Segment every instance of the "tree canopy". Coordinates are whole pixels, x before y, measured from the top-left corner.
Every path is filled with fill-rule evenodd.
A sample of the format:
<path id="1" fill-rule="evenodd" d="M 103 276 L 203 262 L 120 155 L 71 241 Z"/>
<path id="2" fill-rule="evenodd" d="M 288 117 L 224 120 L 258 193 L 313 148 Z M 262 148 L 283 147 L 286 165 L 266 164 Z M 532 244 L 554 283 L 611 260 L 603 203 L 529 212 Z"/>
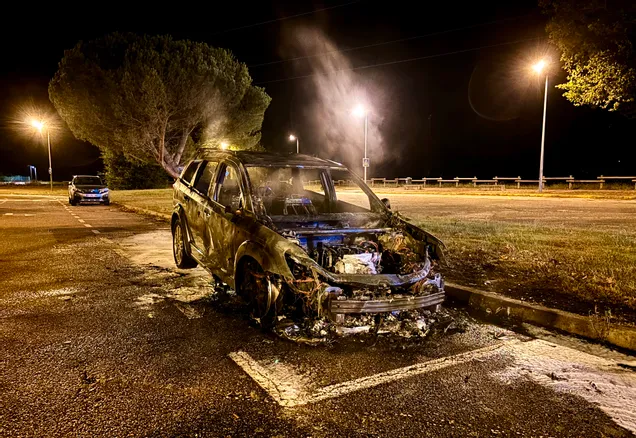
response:
<path id="1" fill-rule="evenodd" d="M 49 96 L 58 112 L 78 139 L 87 141 L 112 154 L 123 154 L 126 158 L 145 163 L 157 162 L 172 176 L 177 176 L 178 169 L 192 149 L 202 144 L 217 145 L 223 140 L 238 148 L 254 148 L 259 144 L 264 113 L 271 100 L 262 88 L 254 86 L 245 64 L 238 62 L 229 51 L 202 43 L 175 39 L 169 36 L 152 36 L 115 33 L 89 42 L 80 42 L 72 49 L 66 51 L 57 71 L 49 85 Z M 192 140 L 197 136 L 197 144 Z"/>
<path id="2" fill-rule="evenodd" d="M 567 82 L 557 86 L 565 91 L 564 96 L 575 105 L 586 105 L 619 112 L 631 117 L 636 117 L 636 56 L 633 45 L 636 20 L 636 4 L 631 0 L 540 0 L 540 4 L 550 17 L 547 27 L 550 41 L 560 49 L 564 69 L 567 73 Z"/>

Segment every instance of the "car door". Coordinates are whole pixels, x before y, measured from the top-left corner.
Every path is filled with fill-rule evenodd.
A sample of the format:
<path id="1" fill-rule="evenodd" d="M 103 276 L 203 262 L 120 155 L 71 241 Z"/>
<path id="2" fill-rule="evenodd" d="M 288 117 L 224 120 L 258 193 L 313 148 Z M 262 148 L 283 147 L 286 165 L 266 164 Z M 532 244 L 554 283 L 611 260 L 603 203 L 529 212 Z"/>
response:
<path id="1" fill-rule="evenodd" d="M 194 179 L 198 168 L 201 163 L 201 159 L 193 161 L 185 168 L 180 177 L 180 181 L 181 185 L 180 190 L 176 192 L 177 199 L 176 200 L 183 208 L 185 215 L 186 223 L 184 226 L 188 227 L 191 235 L 193 235 L 193 226 L 196 220 L 197 207 L 195 199 L 193 199 L 194 194 L 193 185 Z M 200 258 L 200 249 L 194 245 L 194 241 L 191 242 L 191 247 L 194 251 L 193 255 L 197 258 Z"/>
<path id="2" fill-rule="evenodd" d="M 211 214 L 211 209 L 209 203 L 209 196 L 210 188 L 214 180 L 218 163 L 214 161 L 205 160 L 201 162 L 192 185 L 192 194 L 193 206 L 196 206 L 196 211 L 193 211 L 193 216 L 191 220 L 191 228 L 194 244 L 199 252 L 203 263 L 209 267 L 210 260 L 207 259 L 210 252 L 210 240 L 209 221 Z"/>
<path id="3" fill-rule="evenodd" d="M 232 163 L 225 162 L 220 164 L 210 204 L 210 217 L 209 221 L 211 236 L 211 247 L 215 253 L 208 256 L 214 260 L 220 272 L 218 276 L 226 282 L 233 277 L 234 261 L 236 252 L 241 243 L 248 239 L 249 235 L 245 228 L 245 222 L 250 220 L 245 214 L 246 190 L 237 166 Z"/>

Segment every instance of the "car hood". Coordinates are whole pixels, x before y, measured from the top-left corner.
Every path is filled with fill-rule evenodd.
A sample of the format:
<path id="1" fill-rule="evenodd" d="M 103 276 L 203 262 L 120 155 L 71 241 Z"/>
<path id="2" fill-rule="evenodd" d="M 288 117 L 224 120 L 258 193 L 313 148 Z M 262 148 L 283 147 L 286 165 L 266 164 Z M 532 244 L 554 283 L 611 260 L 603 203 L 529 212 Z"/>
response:
<path id="1" fill-rule="evenodd" d="M 84 190 L 100 189 L 107 188 L 107 186 L 105 185 L 75 185 L 76 188 Z"/>

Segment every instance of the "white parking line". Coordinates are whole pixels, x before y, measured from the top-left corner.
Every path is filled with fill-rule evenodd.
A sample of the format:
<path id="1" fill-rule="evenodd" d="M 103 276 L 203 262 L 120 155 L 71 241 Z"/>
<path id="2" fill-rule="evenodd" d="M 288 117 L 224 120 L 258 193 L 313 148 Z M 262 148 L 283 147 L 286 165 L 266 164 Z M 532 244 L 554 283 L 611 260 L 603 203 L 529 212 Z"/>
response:
<path id="1" fill-rule="evenodd" d="M 90 230 L 95 234 L 100 234 L 100 231 L 99 231 L 95 229 L 92 229 L 94 230 Z"/>
<path id="2" fill-rule="evenodd" d="M 3 215 L 8 216 L 12 216 L 15 214 L 13 213 L 6 213 Z"/>
<path id="3" fill-rule="evenodd" d="M 312 393 L 308 393 L 293 382 L 284 381 L 262 366 L 247 353 L 242 351 L 234 352 L 229 354 L 230 358 L 238 365 L 281 406 L 288 407 L 303 405 L 341 396 L 353 392 L 400 380 L 414 376 L 439 370 L 447 367 L 461 364 L 490 355 L 505 346 L 518 343 L 518 340 L 511 340 L 464 353 L 425 362 L 349 381 L 320 388 Z"/>
<path id="4" fill-rule="evenodd" d="M 92 228 L 92 225 L 84 223 L 84 226 L 88 228 Z"/>
<path id="5" fill-rule="evenodd" d="M 80 223 L 84 223 L 86 222 L 82 219 L 78 219 L 78 220 Z"/>

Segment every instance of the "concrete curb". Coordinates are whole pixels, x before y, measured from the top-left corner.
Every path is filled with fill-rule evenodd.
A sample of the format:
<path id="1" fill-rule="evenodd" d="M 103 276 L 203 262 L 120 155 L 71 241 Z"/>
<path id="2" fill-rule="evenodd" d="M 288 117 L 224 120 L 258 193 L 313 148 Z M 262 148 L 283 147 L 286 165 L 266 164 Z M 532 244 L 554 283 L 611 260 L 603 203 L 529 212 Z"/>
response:
<path id="1" fill-rule="evenodd" d="M 117 202 L 112 202 L 112 204 L 116 205 L 122 208 L 123 210 L 132 212 L 143 215 L 150 216 L 163 221 L 170 221 L 171 217 L 170 215 L 138 207 L 136 207 Z"/>
<path id="2" fill-rule="evenodd" d="M 555 329 L 596 341 L 602 342 L 626 349 L 636 351 L 636 328 L 609 323 L 602 317 L 591 316 L 587 317 L 571 313 L 505 297 L 495 293 L 478 290 L 473 288 L 446 283 L 445 288 L 447 296 L 458 302 L 466 304 L 470 307 L 494 315 L 509 317 L 551 329 Z"/>

